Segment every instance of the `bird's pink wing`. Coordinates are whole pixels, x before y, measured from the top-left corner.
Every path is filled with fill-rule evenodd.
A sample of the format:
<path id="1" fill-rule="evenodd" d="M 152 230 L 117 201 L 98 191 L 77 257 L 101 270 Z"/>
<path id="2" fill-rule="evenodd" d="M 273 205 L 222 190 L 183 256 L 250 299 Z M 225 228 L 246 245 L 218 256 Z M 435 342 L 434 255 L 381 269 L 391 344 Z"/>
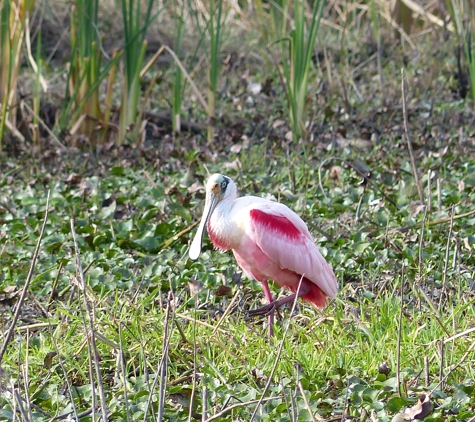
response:
<path id="1" fill-rule="evenodd" d="M 300 217 L 283 204 L 275 203 L 265 203 L 249 210 L 249 223 L 246 230 L 247 234 L 270 260 L 276 263 L 283 269 L 287 269 L 307 278 L 320 288 L 328 297 L 333 298 L 337 292 L 337 282 L 332 269 L 323 257 L 314 242 L 306 225 Z"/>

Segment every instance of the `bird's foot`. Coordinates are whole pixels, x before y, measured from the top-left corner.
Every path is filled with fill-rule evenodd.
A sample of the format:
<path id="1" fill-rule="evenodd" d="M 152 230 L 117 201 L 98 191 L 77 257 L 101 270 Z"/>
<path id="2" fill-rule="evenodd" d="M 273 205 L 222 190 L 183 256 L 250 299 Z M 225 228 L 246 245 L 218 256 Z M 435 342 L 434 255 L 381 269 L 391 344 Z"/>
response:
<path id="1" fill-rule="evenodd" d="M 257 309 L 249 311 L 248 313 L 250 316 L 263 315 L 267 315 L 272 313 L 285 304 L 289 302 L 291 302 L 295 300 L 296 294 L 294 293 L 284 298 L 277 300 L 275 300 L 266 305 L 263 306 Z"/>
<path id="2" fill-rule="evenodd" d="M 297 293 L 292 294 L 279 300 L 275 300 L 266 305 L 254 310 L 248 311 L 249 316 L 263 315 L 267 315 L 272 313 L 278 309 L 285 304 L 292 302 L 296 299 Z M 308 286 L 302 286 L 299 292 L 298 297 L 304 296 L 309 290 Z"/>
<path id="3" fill-rule="evenodd" d="M 274 301 L 257 309 L 253 310 L 249 310 L 248 313 L 249 316 L 256 316 L 273 314 L 273 312 L 279 307 L 276 307 L 276 303 L 274 303 L 278 301 Z"/>

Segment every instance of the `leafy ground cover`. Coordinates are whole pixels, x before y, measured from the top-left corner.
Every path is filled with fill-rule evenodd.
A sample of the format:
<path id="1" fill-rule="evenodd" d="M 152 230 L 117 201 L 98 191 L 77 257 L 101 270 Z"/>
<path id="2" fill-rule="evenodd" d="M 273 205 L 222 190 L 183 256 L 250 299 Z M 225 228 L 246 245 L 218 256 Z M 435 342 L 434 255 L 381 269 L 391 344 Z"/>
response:
<path id="1" fill-rule="evenodd" d="M 97 420 L 101 414 L 112 420 L 241 420 L 245 421 L 350 420 L 395 421 L 418 419 L 429 421 L 475 421 L 474 235 L 475 157 L 473 146 L 475 129 L 472 103 L 459 97 L 454 44 L 421 35 L 419 48 L 411 50 L 395 41 L 385 47 L 379 72 L 372 43 L 360 44 L 356 34 L 344 47 L 326 47 L 332 58 L 326 73 L 349 82 L 341 92 L 323 81 L 316 99 L 314 120 L 307 141 L 295 142 L 289 134 L 283 89 L 246 55 L 222 70 L 227 82 L 220 94 L 215 139 L 209 144 L 205 130 L 174 136 L 168 127 L 149 122 L 145 141 L 122 146 L 46 148 L 26 152 L 20 145 L 9 145 L 10 157 L 2 156 L 0 187 L 0 312 L 3 344 L 17 308 L 20 314 L 0 364 L 0 420 Z M 263 195 L 286 203 L 306 220 L 326 259 L 332 264 L 342 290 L 323 312 L 302 304 L 281 310 L 275 338 L 266 338 L 265 318 L 249 318 L 246 311 L 258 307 L 263 299 L 260 284 L 244 279 L 231 255 L 213 251 L 208 240 L 198 262 L 187 259 L 187 249 L 204 202 L 203 182 L 208 172 L 223 172 L 235 179 L 243 194 Z M 400 67 L 406 68 L 408 128 L 423 189 L 423 204 L 413 174 L 405 133 L 400 86 Z M 19 299 L 33 263 L 34 269 L 24 303 L 19 308 Z M 262 84 L 260 92 L 248 88 L 252 82 Z M 32 258 L 40 240 L 38 260 Z"/>

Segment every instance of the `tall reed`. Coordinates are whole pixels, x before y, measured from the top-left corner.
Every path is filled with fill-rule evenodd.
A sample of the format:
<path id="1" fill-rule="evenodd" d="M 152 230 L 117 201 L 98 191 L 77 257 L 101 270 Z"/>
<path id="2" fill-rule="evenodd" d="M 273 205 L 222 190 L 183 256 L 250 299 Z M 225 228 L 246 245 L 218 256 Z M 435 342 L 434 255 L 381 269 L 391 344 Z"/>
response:
<path id="1" fill-rule="evenodd" d="M 172 89 L 173 93 L 172 100 L 172 127 L 174 132 L 179 133 L 181 130 L 181 116 L 183 96 L 183 89 L 184 81 L 183 72 L 178 63 L 175 62 L 173 69 L 173 76 Z M 180 56 L 182 50 L 184 34 L 185 34 L 185 1 L 181 1 L 180 15 L 176 14 L 176 36 L 174 50 L 177 56 Z M 174 6 L 178 9 L 178 3 Z"/>
<path id="2" fill-rule="evenodd" d="M 460 49 L 463 53 L 470 81 L 470 96 L 472 100 L 475 100 L 475 7 L 470 0 L 449 0 L 449 11 L 456 30 L 457 35 L 459 42 Z"/>
<path id="3" fill-rule="evenodd" d="M 220 47 L 222 40 L 222 22 L 223 0 L 218 0 L 216 6 L 214 0 L 210 0 L 209 5 L 209 18 L 208 27 L 210 39 L 210 48 L 209 52 L 210 58 L 209 69 L 208 92 L 208 117 L 209 121 L 208 128 L 208 142 L 212 142 L 214 135 L 214 126 L 216 118 L 216 98 L 218 81 L 220 58 Z"/>
<path id="4" fill-rule="evenodd" d="M 289 22 L 288 12 L 289 12 L 290 0 L 276 0 L 268 3 L 261 0 L 255 0 L 256 6 L 257 16 L 263 40 L 267 44 L 269 44 L 281 40 L 287 36 L 287 26 Z"/>
<path id="5" fill-rule="evenodd" d="M 140 128 L 139 103 L 141 84 L 141 75 L 147 44 L 145 39 L 147 30 L 150 25 L 153 18 L 152 13 L 154 0 L 149 0 L 145 2 L 146 8 L 144 16 L 142 13 L 142 2 L 133 0 L 121 0 L 122 12 L 125 40 L 124 54 L 125 58 L 125 85 L 122 92 L 121 109 L 119 127 L 118 143 L 122 144 L 125 140 L 129 131 L 132 130 L 135 136 Z"/>
<path id="6" fill-rule="evenodd" d="M 101 72 L 102 55 L 98 16 L 99 0 L 75 0 L 71 10 L 70 36 L 72 49 L 68 72 L 68 84 L 65 99 L 59 122 L 61 128 L 66 128 L 75 133 L 84 134 L 90 138 L 94 135 L 94 131 L 98 121 L 102 118 L 99 95 L 100 78 L 105 76 Z"/>
<path id="7" fill-rule="evenodd" d="M 0 152 L 2 149 L 2 142 L 7 128 L 14 133 L 19 133 L 16 129 L 16 116 L 18 104 L 17 92 L 17 88 L 20 66 L 21 53 L 23 45 L 26 27 L 25 23 L 27 18 L 35 3 L 35 0 L 4 0 L 0 5 L 0 93 L 1 109 L 0 132 Z"/>
<path id="8" fill-rule="evenodd" d="M 282 40 L 282 66 L 285 84 L 289 113 L 290 122 L 292 130 L 293 138 L 296 141 L 306 136 L 306 122 L 308 115 L 308 89 L 312 60 L 317 34 L 325 3 L 325 0 L 315 0 L 313 4 L 312 16 L 307 24 L 306 11 L 306 0 L 294 0 L 294 15 L 293 28 L 288 39 L 288 49 Z"/>

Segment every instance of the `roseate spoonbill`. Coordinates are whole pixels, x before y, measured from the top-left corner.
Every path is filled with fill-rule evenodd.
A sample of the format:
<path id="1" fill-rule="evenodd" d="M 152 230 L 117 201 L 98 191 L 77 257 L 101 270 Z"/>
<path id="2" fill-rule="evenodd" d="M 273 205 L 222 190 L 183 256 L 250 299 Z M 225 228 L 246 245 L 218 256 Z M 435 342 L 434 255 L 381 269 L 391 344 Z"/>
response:
<path id="1" fill-rule="evenodd" d="M 317 307 L 324 307 L 327 303 L 327 298 L 333 298 L 337 294 L 338 283 L 330 266 L 323 257 L 314 242 L 304 221 L 295 213 L 283 204 L 252 196 L 236 197 L 237 189 L 235 184 L 229 177 L 219 174 L 213 174 L 206 183 L 206 196 L 203 216 L 189 251 L 190 258 L 195 260 L 199 257 L 205 226 L 215 248 L 223 251 L 232 250 L 237 262 L 248 278 L 260 281 L 269 304 L 251 313 L 254 314 L 269 314 L 269 334 L 273 335 L 273 311 L 286 303 L 295 300 L 296 292 L 301 281 L 299 296 Z M 290 289 L 294 293 L 282 299 L 274 301 L 268 285 L 268 280 L 273 280 L 282 287 Z"/>

